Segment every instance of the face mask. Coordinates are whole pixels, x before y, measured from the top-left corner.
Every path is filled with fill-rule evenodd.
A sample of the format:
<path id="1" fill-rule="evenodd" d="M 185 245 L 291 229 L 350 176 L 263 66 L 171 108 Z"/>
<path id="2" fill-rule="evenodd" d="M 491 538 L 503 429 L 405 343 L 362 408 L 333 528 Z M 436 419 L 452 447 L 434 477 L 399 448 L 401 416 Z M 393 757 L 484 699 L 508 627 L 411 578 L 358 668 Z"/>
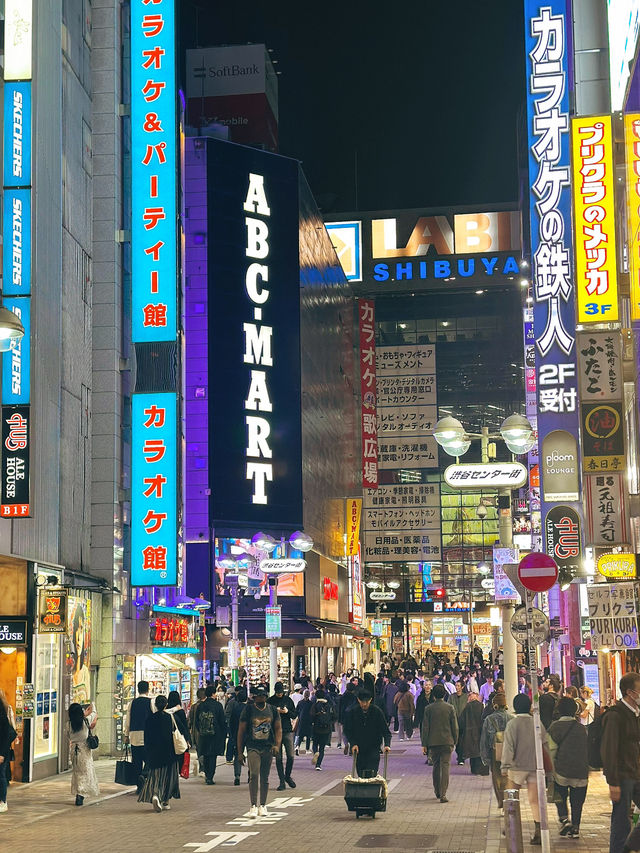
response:
<path id="1" fill-rule="evenodd" d="M 262 708 L 266 705 L 266 700 L 262 697 L 255 699 L 255 703 L 257 707 Z"/>

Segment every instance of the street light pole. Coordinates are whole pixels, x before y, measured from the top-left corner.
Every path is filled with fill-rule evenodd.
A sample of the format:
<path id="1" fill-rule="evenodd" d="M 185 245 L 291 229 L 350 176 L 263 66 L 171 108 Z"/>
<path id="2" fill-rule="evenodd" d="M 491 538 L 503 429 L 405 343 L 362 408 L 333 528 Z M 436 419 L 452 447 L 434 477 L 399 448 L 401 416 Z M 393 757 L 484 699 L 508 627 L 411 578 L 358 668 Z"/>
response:
<path id="1" fill-rule="evenodd" d="M 278 681 L 278 640 L 273 638 L 269 640 L 269 676 L 270 690 L 273 691 L 275 683 Z M 270 575 L 268 578 L 270 599 L 269 603 L 271 607 L 277 606 L 277 576 Z"/>
<path id="2" fill-rule="evenodd" d="M 511 619 L 514 613 L 514 605 L 502 602 L 501 607 L 503 646 L 503 659 L 505 690 L 507 706 L 511 707 L 514 698 L 518 691 L 517 658 L 517 648 L 516 641 L 511 632 Z M 508 499 L 508 508 L 502 509 L 498 507 L 499 519 L 499 542 L 501 547 L 513 548 L 513 530 L 511 508 L 511 493 L 509 489 L 501 489 L 499 495 Z"/>

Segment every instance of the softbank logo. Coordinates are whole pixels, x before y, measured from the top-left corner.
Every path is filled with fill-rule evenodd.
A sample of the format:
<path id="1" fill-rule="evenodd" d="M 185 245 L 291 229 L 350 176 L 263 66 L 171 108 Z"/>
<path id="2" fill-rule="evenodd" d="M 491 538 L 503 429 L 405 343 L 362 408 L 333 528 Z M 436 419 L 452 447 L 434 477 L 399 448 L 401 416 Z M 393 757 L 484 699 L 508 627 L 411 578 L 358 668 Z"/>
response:
<path id="1" fill-rule="evenodd" d="M 216 66 L 206 66 L 203 61 L 203 64 L 193 68 L 193 79 L 218 78 L 250 77 L 259 75 L 261 70 L 257 63 L 251 63 L 247 65 L 236 64 Z"/>

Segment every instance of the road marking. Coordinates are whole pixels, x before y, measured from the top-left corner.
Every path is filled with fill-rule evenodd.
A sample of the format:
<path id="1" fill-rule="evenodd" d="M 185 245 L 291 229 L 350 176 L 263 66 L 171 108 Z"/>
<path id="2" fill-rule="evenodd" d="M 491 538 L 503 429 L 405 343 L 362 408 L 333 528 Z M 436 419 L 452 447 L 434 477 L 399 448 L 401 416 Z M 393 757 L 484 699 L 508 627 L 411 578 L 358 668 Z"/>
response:
<path id="1" fill-rule="evenodd" d="M 387 784 L 387 792 L 391 792 L 392 791 L 399 785 L 402 780 L 402 778 L 391 779 Z"/>
<path id="2" fill-rule="evenodd" d="M 252 836 L 258 835 L 258 832 L 227 832 L 212 831 L 205 834 L 208 836 L 213 836 L 210 841 L 204 842 L 190 842 L 183 845 L 185 847 L 190 847 L 194 849 L 195 853 L 207 853 L 215 848 L 219 846 L 235 846 L 242 841 Z"/>
<path id="3" fill-rule="evenodd" d="M 328 791 L 335 787 L 339 783 L 335 780 L 325 785 L 317 791 L 311 794 L 313 798 L 321 796 Z"/>

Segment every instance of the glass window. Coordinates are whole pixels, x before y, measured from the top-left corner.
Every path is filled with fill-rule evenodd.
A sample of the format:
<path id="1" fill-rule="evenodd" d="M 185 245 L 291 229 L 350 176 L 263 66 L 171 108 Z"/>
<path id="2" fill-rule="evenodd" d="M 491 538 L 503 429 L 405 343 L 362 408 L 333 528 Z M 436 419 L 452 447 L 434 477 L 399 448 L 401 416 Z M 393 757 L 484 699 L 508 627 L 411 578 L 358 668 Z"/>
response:
<path id="1" fill-rule="evenodd" d="M 60 673 L 60 649 L 59 634 L 42 634 L 36 636 L 36 671 L 35 698 L 36 702 L 34 758 L 40 759 L 57 755 L 58 750 L 59 677 Z"/>

